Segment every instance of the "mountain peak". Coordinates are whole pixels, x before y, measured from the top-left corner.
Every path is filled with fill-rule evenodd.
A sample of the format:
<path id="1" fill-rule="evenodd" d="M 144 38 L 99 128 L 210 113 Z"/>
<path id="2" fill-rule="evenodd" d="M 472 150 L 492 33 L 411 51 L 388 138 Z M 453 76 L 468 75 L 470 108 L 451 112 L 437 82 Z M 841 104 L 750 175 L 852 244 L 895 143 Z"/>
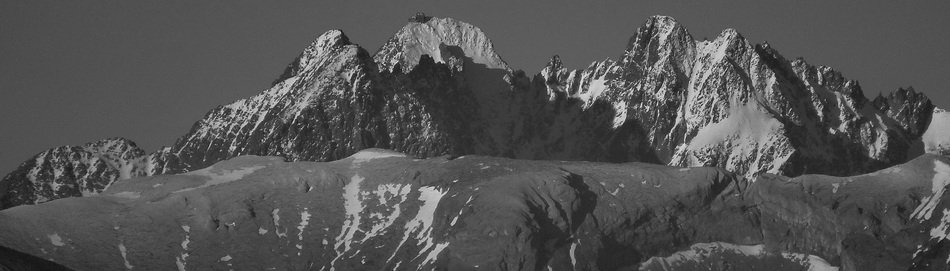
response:
<path id="1" fill-rule="evenodd" d="M 341 30 L 336 29 L 330 30 L 316 37 L 307 48 L 305 48 L 299 59 L 301 66 L 306 66 L 307 62 L 313 59 L 319 58 L 331 52 L 349 45 L 353 45 L 345 34 Z"/>
<path id="2" fill-rule="evenodd" d="M 681 34 L 689 35 L 688 31 L 686 31 L 686 27 L 672 17 L 661 15 L 654 15 L 649 18 L 638 28 L 637 33 L 642 33 L 640 32 L 666 37 L 672 35 L 683 35 Z"/>
<path id="3" fill-rule="evenodd" d="M 663 15 L 653 15 L 647 19 L 647 20 L 644 24 L 644 26 L 650 25 L 658 27 L 658 28 L 671 29 L 682 25 L 674 18 L 669 16 Z"/>
<path id="4" fill-rule="evenodd" d="M 302 71 L 316 59 L 321 58 L 328 53 L 349 45 L 353 45 L 342 30 L 334 29 L 325 32 L 313 40 L 310 45 L 305 48 L 304 51 L 287 66 L 284 71 L 271 85 L 275 85 L 283 81 L 288 78 L 298 75 Z"/>
<path id="5" fill-rule="evenodd" d="M 427 16 L 424 12 L 417 12 L 417 13 L 409 18 L 409 22 L 424 23 L 425 23 L 432 19 L 432 17 L 431 16 Z"/>
<path id="6" fill-rule="evenodd" d="M 339 46 L 350 44 L 349 38 L 344 34 L 342 30 L 336 29 L 327 31 L 319 36 L 312 42 L 311 47 L 324 49 Z"/>
<path id="7" fill-rule="evenodd" d="M 560 59 L 559 55 L 553 55 L 549 61 L 547 66 L 551 67 L 556 70 L 561 68 L 562 66 L 563 65 L 561 60 Z"/>
<path id="8" fill-rule="evenodd" d="M 732 28 L 726 28 L 720 33 L 718 38 L 731 39 L 742 39 L 743 37 L 736 29 Z"/>
<path id="9" fill-rule="evenodd" d="M 105 146 L 110 145 L 118 145 L 129 146 L 134 148 L 137 147 L 136 143 L 129 139 L 122 137 L 112 137 L 98 140 L 84 144 L 85 147 Z"/>
<path id="10" fill-rule="evenodd" d="M 664 57 L 686 57 L 695 45 L 693 38 L 684 26 L 670 16 L 655 15 L 646 20 L 636 31 L 635 35 L 631 37 L 628 43 L 625 54 L 622 58 L 629 63 L 636 63 L 642 67 L 649 66 L 659 58 Z"/>
<path id="11" fill-rule="evenodd" d="M 441 45 L 458 47 L 473 63 L 482 64 L 492 69 L 509 70 L 508 64 L 497 55 L 491 42 L 481 29 L 468 23 L 451 18 L 428 17 L 421 13 L 410 18 L 410 22 L 394 34 L 377 52 L 374 57 L 381 70 L 391 70 L 396 64 L 400 64 L 404 69 L 410 69 L 418 64 L 419 58 L 423 55 L 428 55 L 438 62 L 444 62 L 442 54 Z"/>
<path id="12" fill-rule="evenodd" d="M 911 87 L 906 88 L 901 88 L 885 96 L 879 94 L 872 102 L 875 107 L 883 113 L 898 121 L 901 126 L 913 136 L 923 135 L 931 121 L 929 112 L 933 111 L 935 107 L 930 100 L 924 93 L 917 92 Z"/>
<path id="13" fill-rule="evenodd" d="M 704 41 L 697 49 L 697 54 L 708 54 L 717 61 L 723 61 L 724 58 L 737 58 L 753 49 L 753 45 L 748 42 L 739 32 L 731 28 L 727 28 L 721 32 L 713 41 Z"/>

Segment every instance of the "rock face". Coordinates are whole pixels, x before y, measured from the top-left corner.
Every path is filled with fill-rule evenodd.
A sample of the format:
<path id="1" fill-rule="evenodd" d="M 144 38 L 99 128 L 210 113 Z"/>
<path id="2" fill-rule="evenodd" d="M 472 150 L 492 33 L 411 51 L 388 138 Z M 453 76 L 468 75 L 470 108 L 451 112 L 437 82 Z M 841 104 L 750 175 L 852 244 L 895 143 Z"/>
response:
<path id="1" fill-rule="evenodd" d="M 922 135 L 925 131 L 932 130 L 927 128 L 934 114 L 928 112 L 936 109 L 928 98 L 922 93 L 918 93 L 912 88 L 901 88 L 887 96 L 878 96 L 873 102 L 875 106 L 883 113 L 895 120 L 898 125 L 905 130 L 908 135 L 915 137 Z"/>
<path id="2" fill-rule="evenodd" d="M 944 270 L 948 268 L 948 252 L 945 248 L 950 210 L 950 202 L 945 201 L 944 193 L 950 181 L 950 161 L 947 157 L 927 154 L 902 165 L 859 176 L 839 177 L 808 175 L 792 178 L 777 176 L 762 176 L 753 186 L 747 197 L 758 207 L 765 243 L 826 257 L 833 262 L 839 262 L 844 270 Z"/>
<path id="3" fill-rule="evenodd" d="M 375 76 L 375 70 L 368 52 L 351 43 L 341 31 L 329 31 L 319 37 L 289 66 L 273 87 L 255 96 L 213 109 L 201 120 L 196 123 L 188 134 L 177 141 L 171 148 L 171 152 L 180 158 L 184 167 L 177 170 L 182 171 L 204 167 L 219 161 L 245 153 L 282 155 L 291 159 L 323 160 L 348 155 L 347 150 L 360 147 L 360 140 L 349 140 L 354 137 L 360 138 L 362 128 L 372 131 L 376 123 L 369 118 L 379 114 L 371 111 L 374 101 L 370 99 L 371 85 L 368 77 Z"/>
<path id="4" fill-rule="evenodd" d="M 471 58 L 473 63 L 484 65 L 490 69 L 496 69 L 509 70 L 508 64 L 497 55 L 489 38 L 478 28 L 470 24 L 451 18 L 431 18 L 424 22 L 412 22 L 402 28 L 380 48 L 373 58 L 381 70 L 391 71 L 397 64 L 404 70 L 411 70 L 418 64 L 421 56 L 426 55 L 434 58 L 436 62 L 449 63 L 449 57 L 466 57 Z M 446 46 L 456 47 L 459 51 L 446 53 Z M 458 53 L 456 56 L 451 53 Z"/>
<path id="5" fill-rule="evenodd" d="M 950 206 L 943 193 L 950 180 L 950 158 L 927 154 L 906 164 L 855 177 L 805 175 L 794 178 L 765 175 L 754 182 L 717 168 L 681 168 L 639 163 L 620 164 L 515 160 L 480 156 L 442 157 L 420 160 L 395 152 L 371 149 L 334 162 L 283 162 L 283 158 L 243 156 L 188 173 L 120 180 L 96 196 L 63 199 L 37 205 L 21 206 L 0 211 L 0 245 L 77 270 L 143 270 L 280 269 L 464 270 L 485 269 L 528 270 L 685 270 L 710 268 L 743 270 L 765 266 L 787 271 L 839 267 L 846 270 L 944 270 L 949 252 L 944 247 Z"/>
<path id="6" fill-rule="evenodd" d="M 683 166 L 718 166 L 749 176 L 764 172 L 791 175 L 813 172 L 841 175 L 870 171 L 904 161 L 911 156 L 905 152 L 920 136 L 918 127 L 928 119 L 930 104 L 925 97 L 899 95 L 881 103 L 892 105 L 891 115 L 883 113 L 866 98 L 857 83 L 846 79 L 830 68 L 810 65 L 802 60 L 788 61 L 768 44 L 752 44 L 734 30 L 728 28 L 712 41 L 695 41 L 684 27 L 669 17 L 654 17 L 638 30 L 620 61 L 596 62 L 585 70 L 571 71 L 563 69 L 555 60 L 543 74 L 549 87 L 548 93 L 561 93 L 578 98 L 588 105 L 603 101 L 610 105 L 611 111 L 600 115 L 612 119 L 614 136 L 618 127 L 633 125 L 640 136 L 620 139 L 650 150 L 658 162 Z"/>
<path id="7" fill-rule="evenodd" d="M 83 194 L 68 187 L 78 187 L 94 193 L 125 177 L 187 172 L 242 155 L 280 156 L 292 161 L 332 161 L 371 147 L 391 149 L 419 157 L 474 154 L 513 158 L 621 162 L 637 161 L 678 166 L 717 166 L 749 178 L 765 172 L 789 176 L 814 173 L 843 176 L 869 172 L 904 162 L 925 152 L 943 153 L 947 143 L 939 128 L 945 119 L 923 94 L 905 88 L 870 101 L 859 85 L 830 68 L 784 58 L 768 44 L 752 44 L 736 31 L 728 28 L 713 40 L 696 41 L 683 25 L 668 17 L 654 16 L 639 27 L 619 59 L 595 62 L 583 70 L 566 69 L 556 56 L 534 77 L 510 68 L 495 51 L 488 37 L 475 26 L 450 18 L 415 19 L 402 28 L 373 55 L 351 42 L 341 31 L 333 30 L 317 37 L 269 88 L 257 95 L 213 109 L 172 145 L 152 154 L 139 153 L 116 163 L 137 165 L 129 172 L 103 162 L 95 171 L 65 175 L 28 173 L 80 164 L 93 152 L 67 147 L 55 148 L 29 160 L 0 182 L 0 208 Z M 54 162 L 35 163 L 46 158 L 55 153 Z"/>
<path id="8" fill-rule="evenodd" d="M 9 207 L 17 205 L 38 203 L 59 198 L 93 195 L 103 190 L 116 180 L 145 175 L 161 173 L 160 165 L 156 165 L 155 160 L 157 154 L 148 155 L 131 141 L 121 138 L 112 138 L 89 143 L 81 146 L 62 146 L 45 151 L 26 161 L 0 181 L 0 207 Z"/>

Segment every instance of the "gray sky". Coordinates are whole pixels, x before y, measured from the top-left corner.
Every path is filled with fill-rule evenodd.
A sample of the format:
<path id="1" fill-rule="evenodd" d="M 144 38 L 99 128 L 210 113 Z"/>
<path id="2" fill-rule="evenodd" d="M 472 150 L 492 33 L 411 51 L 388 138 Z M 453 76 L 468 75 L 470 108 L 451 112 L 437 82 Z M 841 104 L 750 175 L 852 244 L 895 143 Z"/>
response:
<path id="1" fill-rule="evenodd" d="M 580 69 L 592 61 L 618 57 L 637 27 L 651 15 L 660 14 L 676 17 L 698 39 L 713 38 L 724 28 L 735 28 L 752 42 L 767 41 L 787 58 L 803 57 L 811 63 L 830 66 L 859 81 L 869 97 L 907 85 L 926 93 L 941 107 L 950 109 L 950 1 L 729 1 L 405 1 L 78 1 L 0 0 L 0 174 L 5 174 L 33 154 L 54 146 L 83 143 L 101 138 L 119 136 L 131 139 L 149 151 L 171 144 L 212 107 L 261 92 L 313 38 L 329 29 L 342 29 L 352 41 L 373 52 L 406 22 L 406 17 L 420 10 L 437 17 L 453 17 L 481 27 L 493 41 L 499 54 L 515 68 L 535 74 L 551 56 L 558 53 L 567 65 Z"/>

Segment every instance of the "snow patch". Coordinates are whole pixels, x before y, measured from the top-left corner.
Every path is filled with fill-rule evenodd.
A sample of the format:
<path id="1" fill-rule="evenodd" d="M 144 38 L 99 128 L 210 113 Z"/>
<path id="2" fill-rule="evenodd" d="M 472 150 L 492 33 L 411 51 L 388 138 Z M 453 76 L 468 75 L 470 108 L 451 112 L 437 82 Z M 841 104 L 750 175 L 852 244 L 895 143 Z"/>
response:
<path id="1" fill-rule="evenodd" d="M 600 97 L 604 92 L 607 88 L 607 81 L 602 78 L 598 78 L 592 80 L 588 86 L 587 91 L 577 94 L 578 97 L 585 102 L 584 107 L 586 109 L 593 105 L 594 101 Z M 616 119 L 614 127 L 620 126 L 616 124 Z"/>
<path id="2" fill-rule="evenodd" d="M 386 158 L 393 157 L 407 157 L 406 155 L 401 153 L 390 151 L 383 150 L 379 149 L 365 149 L 354 154 L 349 158 L 353 158 L 353 165 L 359 164 L 370 161 L 374 159 Z"/>
<path id="3" fill-rule="evenodd" d="M 176 257 L 176 265 L 179 271 L 186 271 L 186 264 L 182 259 L 181 257 Z M 185 254 L 182 255 L 186 257 L 187 257 L 187 253 Z"/>
<path id="4" fill-rule="evenodd" d="M 441 200 L 448 191 L 442 191 L 436 187 L 424 186 L 417 189 L 420 193 L 419 199 L 422 203 L 416 217 L 408 223 L 406 225 L 407 228 L 406 235 L 413 231 L 418 231 L 415 239 L 422 240 L 428 240 L 428 236 L 431 232 L 433 224 L 435 212 Z"/>
<path id="5" fill-rule="evenodd" d="M 353 237 L 359 228 L 361 218 L 360 214 L 363 210 L 363 206 L 360 201 L 359 197 L 360 191 L 360 185 L 364 178 L 355 173 L 350 182 L 345 185 L 343 194 L 345 214 L 346 218 L 342 226 L 341 232 L 336 238 L 335 250 L 337 251 L 338 257 L 345 252 L 350 250 Z"/>
<path id="6" fill-rule="evenodd" d="M 339 235 L 335 238 L 334 249 L 337 253 L 336 257 L 330 262 L 331 269 L 336 261 L 349 252 L 354 245 L 363 243 L 372 238 L 384 233 L 396 220 L 401 214 L 400 204 L 406 200 L 408 194 L 412 191 L 410 185 L 386 184 L 377 186 L 375 190 L 361 191 L 361 184 L 365 178 L 355 173 L 350 182 L 345 185 L 343 191 L 345 218 Z M 374 199 L 379 203 L 377 212 L 369 213 L 366 218 L 372 223 L 371 228 L 365 231 L 359 228 L 364 221 L 364 212 L 368 208 L 367 203 L 371 203 Z M 363 237 L 359 240 L 354 240 L 356 232 L 363 232 Z M 354 162 L 353 168 L 357 167 L 359 163 Z M 359 254 L 359 250 L 357 250 L 353 255 Z"/>
<path id="7" fill-rule="evenodd" d="M 784 126 L 763 109 L 754 104 L 746 104 L 728 109 L 731 113 L 718 122 L 707 124 L 699 129 L 694 137 L 688 142 L 678 147 L 670 164 L 674 166 L 719 166 L 731 171 L 744 172 L 746 177 L 751 179 L 760 172 L 778 173 L 782 167 L 792 154 L 790 143 L 783 133 Z M 701 122 L 695 125 L 703 125 Z"/>
<path id="8" fill-rule="evenodd" d="M 408 195 L 411 191 L 411 185 L 384 184 L 379 186 L 373 191 L 368 191 L 361 193 L 362 199 L 375 198 L 379 203 L 379 207 L 389 207 L 391 202 L 393 202 L 392 207 L 379 212 L 370 214 L 370 217 L 375 220 L 372 227 L 369 231 L 364 232 L 364 236 L 360 243 L 364 242 L 371 238 L 381 234 L 392 225 L 401 214 L 401 209 L 400 205 L 406 200 Z"/>
<path id="9" fill-rule="evenodd" d="M 467 208 L 469 203 L 474 199 L 474 195 L 471 195 L 466 201 L 459 209 L 459 211 L 456 217 L 455 216 L 451 222 L 450 221 L 450 226 L 454 226 L 462 215 L 465 209 L 466 208 Z"/>
<path id="10" fill-rule="evenodd" d="M 807 271 L 838 271 L 839 267 L 832 266 L 832 265 L 822 258 L 818 256 L 798 253 L 790 253 L 786 252 L 781 254 L 783 257 L 794 262 L 801 264 L 808 267 Z"/>
<path id="11" fill-rule="evenodd" d="M 123 259 L 125 268 L 130 271 L 134 266 L 132 266 L 128 260 L 127 255 L 127 249 L 124 244 L 121 241 L 117 246 Z"/>
<path id="12" fill-rule="evenodd" d="M 140 192 L 130 191 L 125 191 L 123 192 L 119 192 L 111 195 L 117 197 L 129 199 L 137 199 L 141 197 L 141 193 Z"/>
<path id="13" fill-rule="evenodd" d="M 181 227 L 185 232 L 185 238 L 181 244 L 182 249 L 187 250 L 188 250 L 188 246 L 190 242 L 190 227 L 186 225 L 182 225 Z"/>
<path id="14" fill-rule="evenodd" d="M 931 196 L 925 196 L 921 203 L 914 211 L 910 217 L 917 220 L 929 220 L 931 217 L 933 212 L 946 190 L 946 186 L 950 183 L 950 165 L 948 165 L 939 160 L 934 160 L 934 169 L 935 173 L 932 182 Z"/>
<path id="15" fill-rule="evenodd" d="M 301 221 L 298 227 L 297 226 L 298 232 L 298 243 L 295 247 L 299 250 L 298 251 L 297 255 L 300 256 L 301 255 L 301 251 L 299 251 L 303 249 L 303 243 L 302 245 L 304 231 L 309 222 L 311 215 L 306 208 L 303 209 L 305 210 L 301 212 Z"/>
<path id="16" fill-rule="evenodd" d="M 421 269 L 422 265 L 429 264 L 433 263 L 437 258 L 438 256 L 449 244 L 448 242 L 444 242 L 442 243 L 436 244 L 434 248 L 430 251 L 426 257 L 422 262 L 420 266 Z"/>
<path id="17" fill-rule="evenodd" d="M 57 234 L 59 233 L 54 233 L 50 235 L 47 235 L 52 245 L 59 247 L 63 246 L 66 244 L 62 241 L 64 240 Z"/>
<path id="18" fill-rule="evenodd" d="M 713 242 L 711 243 L 698 243 L 691 246 L 687 250 L 676 252 L 669 256 L 665 257 L 652 257 L 640 264 L 640 270 L 648 269 L 652 266 L 662 266 L 667 268 L 673 270 L 685 263 L 694 262 L 702 262 L 709 258 L 712 254 L 726 253 L 726 252 L 749 257 L 760 258 L 771 254 L 766 250 L 764 245 L 740 245 L 722 242 Z M 804 267 L 808 267 L 808 271 L 837 271 L 838 267 L 831 266 L 828 262 L 817 256 L 798 253 L 789 253 L 785 252 L 778 255 L 793 262 L 800 264 Z"/>
<path id="19" fill-rule="evenodd" d="M 280 238 L 285 238 L 287 237 L 287 233 L 286 229 L 282 234 L 280 231 L 280 225 L 279 223 L 280 219 L 279 212 L 280 208 L 275 208 L 272 212 L 273 221 L 275 228 L 274 230 L 277 237 Z M 266 233 L 266 229 L 264 232 Z"/>
<path id="20" fill-rule="evenodd" d="M 720 242 L 715 242 L 711 243 L 699 243 L 693 245 L 687 250 L 676 252 L 667 257 L 653 257 L 643 263 L 640 267 L 658 262 L 664 262 L 673 266 L 686 262 L 697 262 L 707 257 L 712 253 L 730 252 L 745 256 L 757 257 L 762 256 L 766 253 L 764 245 L 738 245 Z"/>
<path id="21" fill-rule="evenodd" d="M 619 187 L 616 187 L 614 191 L 608 192 L 613 196 L 617 196 L 619 193 L 621 189 L 621 187 L 617 186 Z"/>
<path id="22" fill-rule="evenodd" d="M 187 266 L 187 258 L 189 257 L 189 253 L 187 253 L 188 247 L 189 242 L 190 244 L 190 227 L 187 225 L 180 226 L 185 233 L 185 238 L 181 244 L 183 250 L 180 256 L 176 256 L 176 264 L 179 270 L 180 271 L 185 271 Z"/>
<path id="23" fill-rule="evenodd" d="M 770 135 L 779 130 L 783 126 L 780 122 L 768 114 L 750 105 L 746 105 L 731 110 L 729 116 L 716 123 L 710 124 L 701 128 L 689 143 L 690 149 L 696 149 L 700 147 L 717 144 L 726 140 L 731 136 L 737 135 L 742 138 L 746 138 L 751 139 L 757 142 L 764 142 Z"/>
<path id="24" fill-rule="evenodd" d="M 945 239 L 950 239 L 950 219 L 950 209 L 944 209 L 942 212 L 942 216 L 938 225 L 930 230 L 930 239 L 929 243 L 937 244 Z M 914 259 L 921 252 L 929 251 L 932 248 L 928 246 L 919 245 L 917 249 L 914 254 Z M 950 261 L 950 258 L 947 259 Z"/>
<path id="25" fill-rule="evenodd" d="M 569 252 L 570 260 L 573 269 L 576 269 L 576 265 L 577 261 L 576 256 L 576 251 L 577 247 L 580 243 L 580 239 L 576 240 L 574 241 L 576 242 L 572 242 Z"/>
<path id="26" fill-rule="evenodd" d="M 822 258 L 818 256 L 812 255 L 808 255 L 807 260 L 809 269 L 807 271 L 838 271 L 840 267 L 835 267 Z"/>
<path id="27" fill-rule="evenodd" d="M 266 167 L 267 166 L 255 166 L 232 170 L 215 170 L 213 166 L 199 170 L 182 174 L 185 175 L 192 175 L 203 176 L 208 178 L 203 185 L 195 187 L 187 188 L 175 191 L 174 193 L 184 192 L 231 182 L 244 178 L 246 176 Z"/>
<path id="28" fill-rule="evenodd" d="M 421 245 L 425 244 L 419 253 L 424 253 L 431 250 L 435 244 L 431 235 L 432 234 L 434 217 L 439 203 L 448 191 L 443 191 L 436 187 L 424 186 L 417 189 L 420 193 L 418 200 L 422 202 L 416 215 L 413 219 L 406 223 L 403 238 L 397 246 L 393 253 L 385 263 L 388 263 L 395 257 L 402 246 L 411 236 L 417 241 L 417 245 Z"/>

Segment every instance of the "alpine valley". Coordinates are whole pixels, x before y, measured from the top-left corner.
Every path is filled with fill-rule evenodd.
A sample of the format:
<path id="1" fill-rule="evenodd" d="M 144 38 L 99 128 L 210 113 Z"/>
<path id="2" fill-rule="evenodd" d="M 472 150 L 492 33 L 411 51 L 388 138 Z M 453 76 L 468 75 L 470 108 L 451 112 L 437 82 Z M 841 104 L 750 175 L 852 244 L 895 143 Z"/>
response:
<path id="1" fill-rule="evenodd" d="M 697 40 L 673 17 L 653 16 L 636 29 L 619 58 L 593 62 L 585 69 L 567 69 L 556 55 L 534 75 L 512 68 L 496 53 L 488 36 L 475 26 L 453 19 L 415 15 L 373 54 L 352 42 L 338 29 L 319 35 L 262 93 L 212 109 L 172 145 L 149 154 L 125 138 L 105 139 L 79 146 L 61 146 L 36 154 L 0 181 L 0 270 L 437 270 L 947 270 L 950 266 L 950 200 L 944 194 L 950 175 L 950 112 L 935 107 L 924 94 L 907 87 L 869 100 L 858 83 L 830 68 L 787 59 L 768 43 L 755 44 L 728 28 L 712 40 Z"/>

